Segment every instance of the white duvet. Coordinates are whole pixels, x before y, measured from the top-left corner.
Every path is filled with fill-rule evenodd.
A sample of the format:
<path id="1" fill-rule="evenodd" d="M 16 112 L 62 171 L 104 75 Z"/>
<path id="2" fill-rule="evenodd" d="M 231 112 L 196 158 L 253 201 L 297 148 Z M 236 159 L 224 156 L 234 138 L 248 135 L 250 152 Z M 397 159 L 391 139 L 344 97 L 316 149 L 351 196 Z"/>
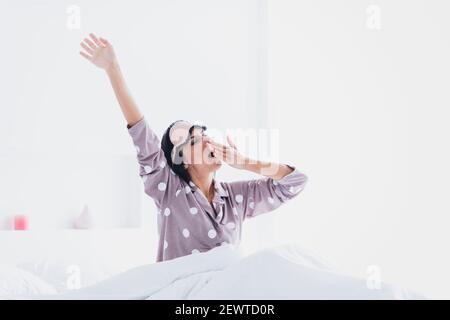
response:
<path id="1" fill-rule="evenodd" d="M 358 299 L 400 299 L 423 298 L 406 290 L 382 282 L 378 289 L 370 289 L 365 279 L 350 276 L 336 271 L 320 259 L 296 245 L 285 245 L 263 250 L 247 256 L 243 255 L 239 249 L 232 245 L 224 245 L 203 253 L 194 254 L 163 262 L 146 265 L 132 269 L 91 286 L 61 294 L 39 294 L 3 297 L 15 299 L 209 299 Z"/>

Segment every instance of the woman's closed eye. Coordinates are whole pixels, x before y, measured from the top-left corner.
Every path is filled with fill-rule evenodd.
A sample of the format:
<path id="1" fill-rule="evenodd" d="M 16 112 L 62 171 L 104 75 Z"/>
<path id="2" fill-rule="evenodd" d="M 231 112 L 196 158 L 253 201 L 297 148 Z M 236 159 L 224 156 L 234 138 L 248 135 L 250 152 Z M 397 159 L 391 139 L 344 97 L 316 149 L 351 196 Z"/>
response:
<path id="1" fill-rule="evenodd" d="M 197 143 L 199 139 L 197 138 L 192 138 L 191 141 L 191 146 L 192 146 Z"/>
<path id="2" fill-rule="evenodd" d="M 191 141 L 190 145 L 192 146 L 201 140 L 202 136 L 203 138 L 206 137 L 206 134 L 203 134 L 200 138 L 199 136 L 193 137 L 192 136 Z"/>

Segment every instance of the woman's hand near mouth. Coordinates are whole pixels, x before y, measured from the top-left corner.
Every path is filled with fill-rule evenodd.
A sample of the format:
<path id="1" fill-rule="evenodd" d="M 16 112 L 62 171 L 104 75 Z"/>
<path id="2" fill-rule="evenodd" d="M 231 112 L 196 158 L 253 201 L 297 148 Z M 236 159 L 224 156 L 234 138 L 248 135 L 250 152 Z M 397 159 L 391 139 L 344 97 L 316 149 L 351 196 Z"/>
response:
<path id="1" fill-rule="evenodd" d="M 231 167 L 239 169 L 245 169 L 246 164 L 250 160 L 239 152 L 236 146 L 229 136 L 227 136 L 228 145 L 221 144 L 210 139 L 207 143 L 213 151 L 215 157 L 231 166 Z"/>
<path id="2" fill-rule="evenodd" d="M 213 150 L 216 157 L 223 161 L 232 167 L 249 171 L 277 180 L 281 179 L 285 176 L 293 171 L 294 169 L 284 164 L 254 160 L 244 156 L 238 151 L 236 146 L 229 136 L 227 137 L 228 146 L 223 144 L 218 143 L 211 140 L 207 143 Z"/>

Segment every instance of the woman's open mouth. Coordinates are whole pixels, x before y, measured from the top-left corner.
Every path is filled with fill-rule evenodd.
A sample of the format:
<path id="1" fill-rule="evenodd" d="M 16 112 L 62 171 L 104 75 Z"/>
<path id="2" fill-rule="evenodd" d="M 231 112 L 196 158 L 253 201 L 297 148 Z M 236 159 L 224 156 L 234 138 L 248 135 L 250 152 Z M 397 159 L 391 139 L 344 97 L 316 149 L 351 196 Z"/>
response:
<path id="1" fill-rule="evenodd" d="M 217 164 L 221 164 L 223 162 L 217 157 L 216 156 L 214 151 L 212 151 L 208 153 L 208 159 L 210 159 L 211 163 Z"/>

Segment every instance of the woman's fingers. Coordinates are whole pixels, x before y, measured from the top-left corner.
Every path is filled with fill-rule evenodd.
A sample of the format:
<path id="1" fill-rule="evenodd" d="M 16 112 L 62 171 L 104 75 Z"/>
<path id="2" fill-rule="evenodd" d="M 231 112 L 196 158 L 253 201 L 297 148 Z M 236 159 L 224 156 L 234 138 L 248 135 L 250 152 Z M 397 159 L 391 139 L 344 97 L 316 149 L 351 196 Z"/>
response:
<path id="1" fill-rule="evenodd" d="M 104 46 L 108 46 L 109 44 L 108 40 L 105 39 L 101 37 L 99 37 L 99 39 L 102 43 Z"/>
<path id="2" fill-rule="evenodd" d="M 237 149 L 236 145 L 235 144 L 232 140 L 230 136 L 228 134 L 227 136 L 227 141 L 228 143 L 232 148 Z"/>
<path id="3" fill-rule="evenodd" d="M 96 36 L 92 33 L 90 33 L 90 36 L 93 41 L 96 45 L 100 47 L 104 47 L 104 46 Z"/>
<path id="4" fill-rule="evenodd" d="M 83 42 L 82 41 L 80 45 L 85 49 L 85 50 L 88 54 L 93 55 L 94 53 L 94 51 L 88 46 Z"/>
<path id="5" fill-rule="evenodd" d="M 93 43 L 95 42 L 93 42 L 87 38 L 85 38 L 84 41 L 92 50 L 96 50 L 98 47 Z"/>
<path id="6" fill-rule="evenodd" d="M 79 52 L 81 56 L 82 56 L 88 60 L 91 61 L 92 57 L 81 51 Z"/>

